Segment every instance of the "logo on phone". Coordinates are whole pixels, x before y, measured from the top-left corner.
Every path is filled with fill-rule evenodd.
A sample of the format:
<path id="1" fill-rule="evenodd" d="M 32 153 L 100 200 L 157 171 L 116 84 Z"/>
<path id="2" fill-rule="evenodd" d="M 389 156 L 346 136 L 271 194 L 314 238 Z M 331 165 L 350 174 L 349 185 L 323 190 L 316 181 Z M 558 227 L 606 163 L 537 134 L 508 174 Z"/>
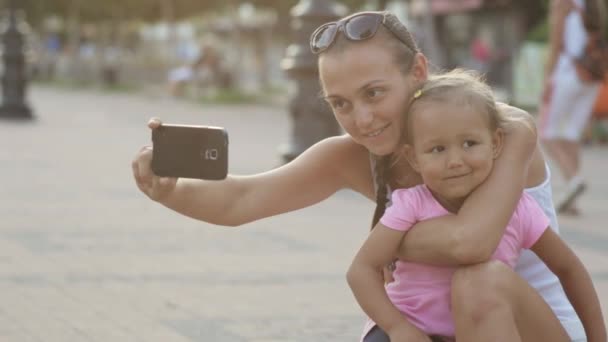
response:
<path id="1" fill-rule="evenodd" d="M 206 149 L 204 152 L 204 158 L 207 160 L 217 160 L 219 155 L 219 153 L 217 149 Z"/>

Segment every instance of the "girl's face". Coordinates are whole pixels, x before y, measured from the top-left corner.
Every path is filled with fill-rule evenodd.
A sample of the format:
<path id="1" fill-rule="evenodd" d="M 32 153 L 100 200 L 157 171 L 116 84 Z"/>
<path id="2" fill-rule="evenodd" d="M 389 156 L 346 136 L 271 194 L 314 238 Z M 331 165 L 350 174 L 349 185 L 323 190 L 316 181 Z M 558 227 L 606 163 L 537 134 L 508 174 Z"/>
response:
<path id="1" fill-rule="evenodd" d="M 481 113 L 471 106 L 447 102 L 443 103 L 425 103 L 415 106 L 415 111 L 409 122 L 412 134 L 412 146 L 406 146 L 406 153 L 413 168 L 419 172 L 424 182 L 446 209 L 457 212 L 465 198 L 490 175 L 494 159 L 498 156 L 502 143 L 502 133 L 500 129 L 493 131 L 490 126 L 489 119 L 485 113 Z"/>
<path id="2" fill-rule="evenodd" d="M 401 139 L 402 124 L 412 92 L 416 83 L 426 79 L 426 59 L 419 53 L 415 58 L 414 66 L 408 75 L 404 75 L 395 61 L 391 49 L 377 43 L 374 38 L 369 40 L 350 44 L 346 49 L 322 54 L 319 60 L 320 77 L 325 99 L 331 107 L 338 122 L 354 141 L 364 146 L 371 152 L 377 155 L 386 155 L 395 151 Z"/>

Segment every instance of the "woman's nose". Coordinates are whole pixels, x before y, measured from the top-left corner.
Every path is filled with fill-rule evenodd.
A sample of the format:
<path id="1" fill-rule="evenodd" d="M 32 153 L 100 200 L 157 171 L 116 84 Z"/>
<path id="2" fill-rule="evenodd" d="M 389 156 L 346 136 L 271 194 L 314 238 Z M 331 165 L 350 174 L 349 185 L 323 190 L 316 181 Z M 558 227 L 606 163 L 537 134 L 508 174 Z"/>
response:
<path id="1" fill-rule="evenodd" d="M 354 119 L 357 126 L 357 127 L 362 128 L 367 128 L 371 127 L 374 117 L 373 112 L 370 107 L 366 106 L 361 106 L 355 110 L 354 115 Z"/>

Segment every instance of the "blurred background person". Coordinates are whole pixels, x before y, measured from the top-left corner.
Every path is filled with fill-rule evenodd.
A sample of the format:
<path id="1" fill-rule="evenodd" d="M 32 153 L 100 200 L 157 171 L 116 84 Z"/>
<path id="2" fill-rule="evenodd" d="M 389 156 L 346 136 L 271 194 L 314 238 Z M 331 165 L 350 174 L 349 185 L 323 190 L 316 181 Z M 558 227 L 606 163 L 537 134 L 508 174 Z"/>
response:
<path id="1" fill-rule="evenodd" d="M 605 20 L 606 0 L 552 0 L 550 7 L 550 21 L 549 54 L 545 72 L 545 78 L 541 109 L 541 121 L 539 127 L 545 149 L 560 170 L 566 183 L 565 190 L 556 203 L 558 213 L 579 214 L 575 200 L 586 190 L 586 184 L 581 172 L 580 152 L 582 135 L 591 115 L 601 82 L 582 80 L 577 71 L 575 60 L 583 54 L 591 32 L 600 28 Z"/>
<path id="2" fill-rule="evenodd" d="M 223 57 L 219 48 L 209 41 L 202 44 L 198 54 L 192 62 L 186 65 L 178 67 L 170 71 L 168 77 L 170 92 L 173 96 L 181 96 L 185 95 L 186 87 L 190 84 L 194 84 L 198 87 L 204 88 L 209 87 L 226 88 L 231 85 L 231 79 L 230 74 L 225 68 L 223 64 Z"/>

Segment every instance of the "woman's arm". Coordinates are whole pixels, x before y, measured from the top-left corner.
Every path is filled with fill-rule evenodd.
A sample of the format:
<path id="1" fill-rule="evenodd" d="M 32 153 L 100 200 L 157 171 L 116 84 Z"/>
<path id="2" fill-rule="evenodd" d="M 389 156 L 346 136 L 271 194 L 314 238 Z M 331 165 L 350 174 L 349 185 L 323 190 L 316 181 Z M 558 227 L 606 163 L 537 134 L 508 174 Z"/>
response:
<path id="1" fill-rule="evenodd" d="M 374 228 L 354 259 L 347 273 L 347 281 L 356 299 L 365 313 L 389 335 L 393 338 L 399 332 L 400 338 L 404 338 L 403 331 L 409 331 L 415 334 L 422 334 L 418 328 L 412 325 L 392 303 L 386 293 L 382 272 L 383 266 L 392 261 L 402 238 L 405 233 L 388 228 L 379 222 Z M 402 339 L 407 341 L 411 339 Z"/>
<path id="2" fill-rule="evenodd" d="M 342 188 L 351 188 L 366 195 L 373 193 L 368 151 L 356 144 L 347 136 L 327 138 L 316 144 L 290 163 L 268 172 L 249 176 L 238 176 L 230 175 L 223 181 L 205 181 L 201 180 L 160 178 L 154 175 L 151 169 L 152 148 L 145 148 L 140 151 L 132 163 L 134 178 L 139 189 L 152 199 L 181 214 L 210 223 L 228 226 L 236 226 L 262 218 L 298 209 L 320 202 Z M 160 121 L 152 120 L 149 125 L 153 130 L 160 125 Z"/>
<path id="3" fill-rule="evenodd" d="M 495 250 L 514 211 L 528 178 L 528 170 L 533 158 L 543 158 L 540 154 L 535 155 L 537 140 L 534 121 L 528 114 L 516 108 L 507 106 L 502 110 L 508 110 L 511 115 L 521 117 L 505 128 L 505 140 L 503 148 L 488 179 L 473 192 L 465 202 L 457 215 L 445 216 L 417 223 L 406 235 L 400 247 L 398 257 L 402 260 L 442 265 L 454 265 L 478 263 L 489 259 Z M 544 169 L 544 163 L 538 162 L 535 167 Z"/>
<path id="4" fill-rule="evenodd" d="M 583 324 L 588 341 L 593 342 L 604 342 L 608 339 L 599 301 L 590 276 L 582 263 L 576 255 L 552 229 L 548 228 L 534 245 L 531 249 L 547 266 L 560 280 L 561 284 L 564 289 L 567 296 Z"/>

